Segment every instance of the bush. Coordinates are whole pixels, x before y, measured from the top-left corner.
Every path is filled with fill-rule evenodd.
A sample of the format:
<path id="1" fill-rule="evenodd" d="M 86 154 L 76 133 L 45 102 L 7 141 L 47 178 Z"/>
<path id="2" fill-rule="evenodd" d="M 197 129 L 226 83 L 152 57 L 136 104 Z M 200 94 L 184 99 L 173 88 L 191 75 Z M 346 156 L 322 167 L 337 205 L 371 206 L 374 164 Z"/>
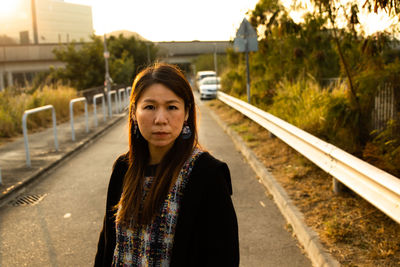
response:
<path id="1" fill-rule="evenodd" d="M 69 119 L 69 101 L 77 96 L 76 90 L 68 87 L 59 87 L 56 89 L 46 86 L 41 90 L 37 90 L 31 94 L 21 92 L 16 94 L 14 90 L 8 89 L 0 93 L 0 137 L 8 138 L 22 134 L 22 116 L 24 111 L 30 109 L 50 104 L 54 106 L 56 112 L 57 122 L 65 121 Z M 28 129 L 33 130 L 43 127 L 47 127 L 51 125 L 52 120 L 50 111 L 44 111 L 30 115 L 27 124 Z M 83 110 L 83 102 L 80 108 L 77 102 L 77 114 Z"/>
<path id="2" fill-rule="evenodd" d="M 330 96 L 328 90 L 322 90 L 316 81 L 299 81 L 292 83 L 286 80 L 278 85 L 276 94 L 273 98 L 273 104 L 269 107 L 268 111 L 278 117 L 306 131 L 316 135 L 321 133 L 325 124 L 328 111 L 328 104 L 330 101 Z"/>

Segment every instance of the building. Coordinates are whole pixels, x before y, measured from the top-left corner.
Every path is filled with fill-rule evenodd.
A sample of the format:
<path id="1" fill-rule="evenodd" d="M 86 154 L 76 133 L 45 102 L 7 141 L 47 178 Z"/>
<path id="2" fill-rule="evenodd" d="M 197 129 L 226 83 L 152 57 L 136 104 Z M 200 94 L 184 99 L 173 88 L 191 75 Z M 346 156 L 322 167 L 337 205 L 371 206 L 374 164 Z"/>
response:
<path id="1" fill-rule="evenodd" d="M 0 12 L 0 91 L 7 86 L 11 86 L 17 84 L 23 84 L 27 81 L 31 81 L 34 76 L 37 72 L 49 70 L 50 66 L 56 67 L 63 67 L 64 63 L 56 61 L 52 51 L 56 47 L 72 41 L 81 42 L 91 41 L 90 37 L 93 33 L 92 11 L 90 6 L 67 3 L 61 0 L 14 0 L 10 2 L 7 12 Z"/>
<path id="2" fill-rule="evenodd" d="M 67 3 L 62 0 L 13 0 L 14 8 L 7 14 L 1 14 L 0 19 L 0 36 L 6 36 L 12 39 L 15 44 L 37 44 L 60 43 L 66 43 L 74 40 L 78 42 L 83 41 L 89 41 L 90 37 L 93 33 L 92 11 L 90 6 Z"/>

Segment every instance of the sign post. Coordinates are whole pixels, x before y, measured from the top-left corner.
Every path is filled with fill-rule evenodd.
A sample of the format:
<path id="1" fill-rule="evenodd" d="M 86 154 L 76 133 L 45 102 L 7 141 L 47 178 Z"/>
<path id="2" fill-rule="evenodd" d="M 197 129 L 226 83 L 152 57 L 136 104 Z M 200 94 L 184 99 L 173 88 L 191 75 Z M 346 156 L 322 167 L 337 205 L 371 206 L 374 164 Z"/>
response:
<path id="1" fill-rule="evenodd" d="M 236 34 L 236 38 L 234 40 L 234 47 L 237 52 L 244 52 L 246 59 L 246 70 L 247 82 L 246 86 L 247 92 L 247 97 L 248 103 L 251 103 L 250 84 L 249 60 L 249 52 L 258 50 L 258 46 L 257 35 L 256 31 L 247 20 L 248 19 L 244 18 Z"/>

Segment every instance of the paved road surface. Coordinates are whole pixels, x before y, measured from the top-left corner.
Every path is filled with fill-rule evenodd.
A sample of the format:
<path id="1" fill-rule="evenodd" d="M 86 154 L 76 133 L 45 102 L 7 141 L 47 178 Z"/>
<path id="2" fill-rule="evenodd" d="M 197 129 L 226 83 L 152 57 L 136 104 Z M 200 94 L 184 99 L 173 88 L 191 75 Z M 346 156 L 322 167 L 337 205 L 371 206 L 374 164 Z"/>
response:
<path id="1" fill-rule="evenodd" d="M 90 146 L 28 187 L 24 194 L 47 195 L 36 205 L 14 207 L 9 204 L 0 208 L 0 266 L 92 266 L 104 212 L 106 189 L 113 162 L 118 155 L 126 151 L 127 145 L 127 125 L 124 121 L 117 124 L 107 133 Z M 241 266 L 311 266 L 310 262 L 298 247 L 297 242 L 284 228 L 286 223 L 275 205 L 266 195 L 263 186 L 258 183 L 254 173 L 234 146 L 230 139 L 209 115 L 207 109 L 199 102 L 201 114 L 200 131 L 200 140 L 203 146 L 219 158 L 227 162 L 231 170 L 234 194 L 233 198 L 239 221 L 241 260 Z"/>

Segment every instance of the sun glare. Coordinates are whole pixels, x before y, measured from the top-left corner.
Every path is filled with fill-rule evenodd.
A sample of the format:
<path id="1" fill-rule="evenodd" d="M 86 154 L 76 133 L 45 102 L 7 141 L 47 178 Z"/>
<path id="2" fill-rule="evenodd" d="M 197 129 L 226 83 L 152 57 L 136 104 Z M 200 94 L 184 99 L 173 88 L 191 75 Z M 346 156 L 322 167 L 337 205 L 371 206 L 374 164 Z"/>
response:
<path id="1" fill-rule="evenodd" d="M 21 0 L 11 0 L 13 1 L 7 0 L 0 0 L 0 17 L 14 17 L 17 12 L 20 5 Z"/>

